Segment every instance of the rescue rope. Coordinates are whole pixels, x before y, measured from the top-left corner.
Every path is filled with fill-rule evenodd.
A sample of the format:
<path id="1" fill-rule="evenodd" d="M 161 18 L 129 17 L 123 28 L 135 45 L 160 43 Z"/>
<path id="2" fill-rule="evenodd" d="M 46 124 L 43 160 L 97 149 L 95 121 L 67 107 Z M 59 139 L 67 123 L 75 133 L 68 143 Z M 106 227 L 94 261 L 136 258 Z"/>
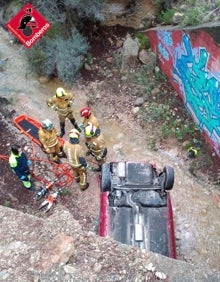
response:
<path id="1" fill-rule="evenodd" d="M 42 159 L 31 157 L 28 158 L 28 159 L 35 163 L 44 163 L 48 164 L 53 168 L 49 169 L 46 170 L 54 175 L 54 179 L 50 180 L 48 180 L 44 177 L 42 177 L 33 172 L 35 171 L 33 170 L 31 170 L 31 174 L 34 179 L 46 185 L 48 185 L 52 180 L 57 179 L 56 185 L 60 187 L 70 187 L 74 180 L 74 176 L 73 176 L 71 167 L 66 163 L 57 164 L 53 162 L 46 159 Z M 0 155 L 0 159 L 7 161 L 9 160 L 9 157 L 5 155 Z"/>
<path id="2" fill-rule="evenodd" d="M 4 155 L 0 155 L 0 159 L 2 159 L 8 161 L 9 159 L 9 157 Z"/>
<path id="3" fill-rule="evenodd" d="M 52 173 L 54 175 L 53 179 L 48 180 L 44 177 L 42 177 L 34 172 L 34 169 L 30 169 L 32 177 L 36 180 L 44 184 L 44 185 L 48 185 L 52 181 L 57 178 L 56 185 L 60 187 L 70 187 L 72 184 L 74 180 L 74 176 L 72 172 L 71 166 L 67 163 L 62 163 L 58 164 L 54 162 L 47 159 L 40 158 L 36 158 L 37 152 L 34 141 L 30 140 L 31 146 L 32 147 L 30 156 L 28 156 L 28 159 L 32 161 L 33 164 L 38 163 L 43 164 L 47 164 L 52 168 L 50 169 L 47 165 L 47 170 L 44 172 L 48 171 L 48 173 Z M 0 159 L 7 161 L 9 160 L 9 157 L 5 155 L 0 155 Z M 89 160 L 91 161 L 87 161 L 87 163 L 97 164 L 96 162 Z"/>
<path id="4" fill-rule="evenodd" d="M 49 164 L 52 168 L 51 170 L 49 169 L 47 170 L 54 174 L 54 179 L 58 179 L 58 181 L 56 181 L 56 185 L 60 187 L 67 186 L 71 186 L 74 180 L 74 176 L 73 176 L 71 168 L 67 163 L 63 163 L 57 164 L 55 162 L 45 159 L 41 159 L 33 157 L 35 156 L 36 156 L 37 153 L 35 145 L 36 145 L 31 139 L 32 153 L 32 157 L 28 158 L 33 162 L 37 163 L 45 163 Z M 50 180 L 48 180 L 37 175 L 32 171 L 32 176 L 37 180 L 47 185 L 52 181 Z M 64 180 L 61 181 L 59 180 L 63 178 Z"/>
<path id="5" fill-rule="evenodd" d="M 37 163 L 45 163 L 49 164 L 52 168 L 51 169 L 47 169 L 47 171 L 53 173 L 54 177 L 55 178 L 51 180 L 58 179 L 59 179 L 56 183 L 57 186 L 61 187 L 65 186 L 69 186 L 73 183 L 74 179 L 74 176 L 73 176 L 71 167 L 66 163 L 57 164 L 51 161 L 45 159 L 41 159 L 29 157 L 31 158 L 29 158 L 32 162 Z M 31 173 L 34 179 L 38 180 L 38 181 L 43 183 L 46 185 L 47 185 L 52 181 L 45 179 L 45 178 L 38 175 L 32 171 Z"/>

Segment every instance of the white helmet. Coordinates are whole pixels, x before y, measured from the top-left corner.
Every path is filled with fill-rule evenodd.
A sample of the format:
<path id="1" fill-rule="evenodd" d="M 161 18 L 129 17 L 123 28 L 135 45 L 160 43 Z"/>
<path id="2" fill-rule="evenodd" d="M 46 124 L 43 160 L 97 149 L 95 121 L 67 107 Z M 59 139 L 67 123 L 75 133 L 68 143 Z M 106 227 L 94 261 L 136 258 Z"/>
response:
<path id="1" fill-rule="evenodd" d="M 42 127 L 43 129 L 51 131 L 53 128 L 53 124 L 49 119 L 45 119 L 42 123 Z"/>
<path id="2" fill-rule="evenodd" d="M 74 138 L 79 139 L 80 133 L 77 129 L 73 128 L 75 129 L 70 130 L 69 134 L 68 134 L 70 138 Z"/>

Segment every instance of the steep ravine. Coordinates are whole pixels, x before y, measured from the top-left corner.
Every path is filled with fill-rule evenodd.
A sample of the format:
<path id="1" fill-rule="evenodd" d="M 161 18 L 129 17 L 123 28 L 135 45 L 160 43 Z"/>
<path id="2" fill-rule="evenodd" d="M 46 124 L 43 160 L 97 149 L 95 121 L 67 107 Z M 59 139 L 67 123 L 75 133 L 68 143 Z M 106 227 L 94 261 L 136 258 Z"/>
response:
<path id="1" fill-rule="evenodd" d="M 206 267 L 216 271 L 220 271 L 220 224 L 219 220 L 220 216 L 220 207 L 218 202 L 214 201 L 210 193 L 214 188 L 205 183 L 201 183 L 198 179 L 189 174 L 182 160 L 176 157 L 169 151 L 161 151 L 153 152 L 148 149 L 147 142 L 147 134 L 133 118 L 126 114 L 126 110 L 122 105 L 120 113 L 114 111 L 114 107 L 108 104 L 108 97 L 112 94 L 110 88 L 106 88 L 104 92 L 99 92 L 98 83 L 106 83 L 104 82 L 93 82 L 86 86 L 80 83 L 73 85 L 69 88 L 75 93 L 75 99 L 74 106 L 77 119 L 80 120 L 79 111 L 88 101 L 87 93 L 92 89 L 96 90 L 98 98 L 93 105 L 93 110 L 100 121 L 102 130 L 106 138 L 107 145 L 109 152 L 108 161 L 124 159 L 127 160 L 148 160 L 156 164 L 161 168 L 165 165 L 170 165 L 174 167 L 175 171 L 175 185 L 171 193 L 174 213 L 175 229 L 177 239 L 178 255 L 179 259 Z M 53 81 L 46 84 L 40 84 L 37 77 L 28 69 L 24 54 L 25 52 L 24 48 L 19 45 L 15 45 L 11 44 L 9 35 L 2 29 L 0 29 L 0 51 L 1 59 L 5 59 L 3 69 L 0 73 L 0 96 L 11 100 L 13 106 L 16 110 L 17 114 L 28 114 L 39 120 L 48 117 L 58 126 L 56 114 L 47 108 L 45 99 L 52 95 L 56 87 L 61 85 L 58 81 Z M 98 186 L 93 189 L 89 189 L 78 199 L 87 202 L 86 206 L 94 214 L 98 212 L 99 196 Z M 120 100 L 127 97 L 120 93 Z M 70 124 L 67 124 L 67 128 L 70 128 Z"/>

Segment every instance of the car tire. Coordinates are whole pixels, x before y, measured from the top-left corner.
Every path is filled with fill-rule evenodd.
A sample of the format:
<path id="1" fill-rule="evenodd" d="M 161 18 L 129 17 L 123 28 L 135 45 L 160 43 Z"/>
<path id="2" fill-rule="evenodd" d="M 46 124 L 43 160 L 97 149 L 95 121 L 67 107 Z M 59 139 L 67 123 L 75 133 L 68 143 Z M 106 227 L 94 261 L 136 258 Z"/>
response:
<path id="1" fill-rule="evenodd" d="M 108 163 L 106 163 L 102 165 L 101 180 L 101 192 L 106 192 L 111 190 L 111 186 L 110 171 L 110 164 Z"/>
<path id="2" fill-rule="evenodd" d="M 163 170 L 165 178 L 164 185 L 164 189 L 167 190 L 171 190 L 173 188 L 174 182 L 174 170 L 173 168 L 169 166 L 165 166 Z"/>

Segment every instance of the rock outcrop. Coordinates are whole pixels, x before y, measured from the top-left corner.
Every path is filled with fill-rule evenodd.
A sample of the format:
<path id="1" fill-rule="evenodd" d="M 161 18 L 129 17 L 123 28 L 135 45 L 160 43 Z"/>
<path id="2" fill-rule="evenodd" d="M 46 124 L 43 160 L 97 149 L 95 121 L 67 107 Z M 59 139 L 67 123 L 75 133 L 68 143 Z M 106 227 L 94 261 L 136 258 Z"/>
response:
<path id="1" fill-rule="evenodd" d="M 68 282 L 73 281 L 154 281 L 162 280 L 167 281 L 209 281 L 216 282 L 220 280 L 220 273 L 215 273 L 209 270 L 196 265 L 189 264 L 182 261 L 174 260 L 152 253 L 144 252 L 134 247 L 124 245 L 114 241 L 109 238 L 103 238 L 98 236 L 93 232 L 87 232 L 83 231 L 80 225 L 64 207 L 57 205 L 53 214 L 46 219 L 35 217 L 6 207 L 0 206 L 1 223 L 0 244 L 0 280 L 10 282 L 14 281 L 19 282 L 42 281 L 40 282 L 64 281 Z"/>

